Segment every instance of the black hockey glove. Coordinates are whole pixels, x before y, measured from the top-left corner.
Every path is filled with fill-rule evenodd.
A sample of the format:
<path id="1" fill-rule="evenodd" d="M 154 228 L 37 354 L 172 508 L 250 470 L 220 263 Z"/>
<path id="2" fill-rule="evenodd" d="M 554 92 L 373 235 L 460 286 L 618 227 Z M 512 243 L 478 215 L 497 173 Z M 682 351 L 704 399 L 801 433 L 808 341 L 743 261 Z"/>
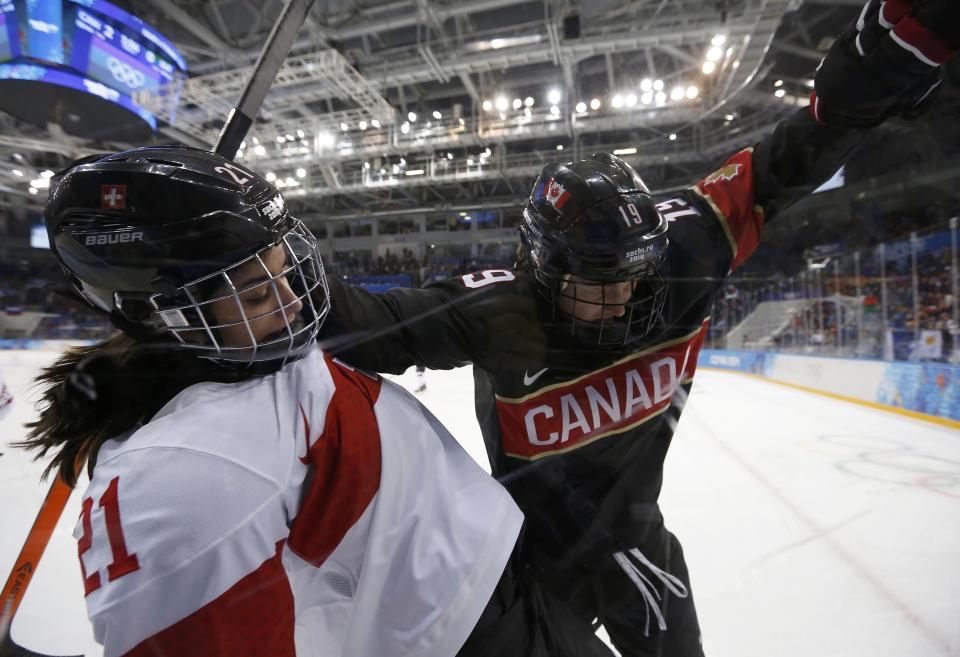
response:
<path id="1" fill-rule="evenodd" d="M 863 128 L 875 126 L 892 116 L 915 118 L 929 109 L 940 87 L 942 65 L 960 49 L 960 0 L 871 0 L 865 4 L 858 20 L 838 37 L 816 72 L 815 89 L 811 96 L 810 112 L 819 123 L 833 126 Z"/>

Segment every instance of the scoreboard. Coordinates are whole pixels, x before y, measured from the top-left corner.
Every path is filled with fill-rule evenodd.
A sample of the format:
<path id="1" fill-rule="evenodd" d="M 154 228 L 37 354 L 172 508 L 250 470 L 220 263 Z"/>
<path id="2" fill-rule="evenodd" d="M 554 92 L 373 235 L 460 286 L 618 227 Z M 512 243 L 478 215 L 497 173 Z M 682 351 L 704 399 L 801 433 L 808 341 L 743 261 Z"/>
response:
<path id="1" fill-rule="evenodd" d="M 152 91 L 186 73 L 186 63 L 176 47 L 156 30 L 138 18 L 104 0 L 0 0 L 0 80 L 15 80 L 51 84 L 96 96 L 134 113 L 155 130 L 156 117 L 133 101 L 133 94 L 143 91 Z"/>

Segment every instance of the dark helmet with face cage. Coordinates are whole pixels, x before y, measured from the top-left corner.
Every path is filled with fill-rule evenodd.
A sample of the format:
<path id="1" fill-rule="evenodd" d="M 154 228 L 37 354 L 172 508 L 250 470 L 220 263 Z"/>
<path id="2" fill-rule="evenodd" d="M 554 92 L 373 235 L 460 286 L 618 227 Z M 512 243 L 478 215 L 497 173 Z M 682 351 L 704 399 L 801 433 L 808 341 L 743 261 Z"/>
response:
<path id="1" fill-rule="evenodd" d="M 290 359 L 309 349 L 330 306 L 327 284 L 316 240 L 302 223 L 290 215 L 278 190 L 261 176 L 216 154 L 191 147 L 145 147 L 81 160 L 54 176 L 44 216 L 51 246 L 74 290 L 92 307 L 108 315 L 116 327 L 137 338 L 172 337 L 176 345 L 218 362 L 249 363 Z M 256 340 L 249 326 L 259 318 L 247 316 L 238 296 L 244 292 L 230 274 L 245 266 L 264 270 L 259 282 L 270 287 L 279 305 L 271 310 L 283 316 L 283 330 Z M 210 305 L 224 298 L 235 301 L 239 316 L 229 323 L 216 321 Z M 282 271 L 269 271 L 262 256 L 277 246 L 287 254 Z M 225 343 L 223 332 L 236 325 L 249 337 L 243 345 Z M 277 283 L 283 276 L 292 293 L 282 300 Z M 304 307 L 292 322 L 287 319 L 297 301 Z"/>
<path id="2" fill-rule="evenodd" d="M 612 305 L 605 300 L 605 284 L 632 283 L 630 300 L 616 305 L 623 308 L 622 316 L 615 317 L 601 311 L 602 320 L 587 322 L 571 317 L 571 330 L 584 339 L 610 345 L 622 345 L 645 336 L 656 326 L 662 312 L 668 287 L 661 271 L 668 247 L 667 222 L 656 207 L 648 189 L 634 169 L 620 158 L 606 153 L 597 153 L 584 160 L 560 164 L 550 163 L 544 167 L 533 189 L 520 226 L 521 239 L 528 265 L 555 307 L 559 298 L 565 296 L 574 304 L 598 304 L 603 307 Z M 588 285 L 597 285 L 597 292 L 589 299 L 578 299 L 570 295 Z"/>

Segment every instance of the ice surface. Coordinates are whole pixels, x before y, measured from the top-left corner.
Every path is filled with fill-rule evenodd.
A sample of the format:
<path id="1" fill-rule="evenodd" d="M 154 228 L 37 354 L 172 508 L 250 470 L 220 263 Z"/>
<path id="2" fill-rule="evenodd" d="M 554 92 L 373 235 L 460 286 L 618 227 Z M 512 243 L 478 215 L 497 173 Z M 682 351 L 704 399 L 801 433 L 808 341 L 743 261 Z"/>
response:
<path id="1" fill-rule="evenodd" d="M 662 502 L 667 525 L 684 543 L 708 657 L 928 657 L 960 654 L 960 432 L 950 428 L 823 397 L 731 373 L 702 370 L 697 378 L 668 459 Z M 31 649 L 56 654 L 100 655 L 85 616 L 79 567 L 72 532 L 81 502 L 74 494 L 13 624 L 14 639 Z M 42 466 L 8 444 L 24 435 L 21 425 L 35 414 L 27 387 L 39 368 L 55 356 L 49 352 L 0 352 L 0 370 L 18 397 L 13 414 L 0 423 L 0 574 L 5 578 L 48 487 L 38 481 Z M 427 372 L 427 390 L 418 395 L 482 465 L 486 458 L 473 410 L 473 382 L 469 368 L 446 372 Z M 413 371 L 395 379 L 411 391 L 417 386 Z"/>

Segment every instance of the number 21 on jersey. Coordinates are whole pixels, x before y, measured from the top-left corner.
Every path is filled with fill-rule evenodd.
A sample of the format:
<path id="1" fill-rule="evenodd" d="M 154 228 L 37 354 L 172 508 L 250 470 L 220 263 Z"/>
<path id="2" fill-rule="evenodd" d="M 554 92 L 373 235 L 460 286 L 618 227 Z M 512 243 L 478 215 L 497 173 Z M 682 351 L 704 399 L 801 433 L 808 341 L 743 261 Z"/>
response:
<path id="1" fill-rule="evenodd" d="M 140 568 L 137 555 L 128 552 L 121 523 L 118 494 L 119 484 L 119 477 L 114 477 L 98 501 L 99 507 L 103 509 L 103 519 L 113 561 L 107 567 L 107 581 L 113 581 Z M 93 541 L 92 512 L 94 500 L 89 496 L 83 500 L 81 514 L 82 533 L 78 542 L 78 551 L 84 583 L 85 596 L 100 588 L 102 583 L 99 569 L 88 576 L 83 555 L 92 547 Z"/>

